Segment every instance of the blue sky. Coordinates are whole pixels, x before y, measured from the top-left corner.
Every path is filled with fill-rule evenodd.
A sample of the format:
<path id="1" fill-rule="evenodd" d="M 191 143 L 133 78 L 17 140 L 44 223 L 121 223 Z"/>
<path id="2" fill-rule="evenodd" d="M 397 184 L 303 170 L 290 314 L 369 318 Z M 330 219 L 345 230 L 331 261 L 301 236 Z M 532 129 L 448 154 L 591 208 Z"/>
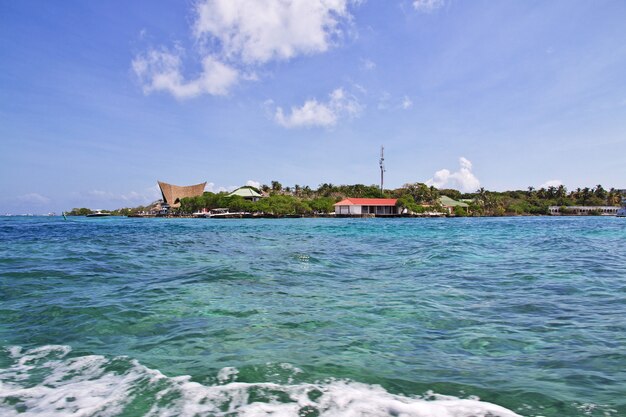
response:
<path id="1" fill-rule="evenodd" d="M 265 0 L 131 1 L 25 1 L 0 3 L 0 213 L 40 213 L 86 207 L 107 209 L 147 203 L 157 198 L 156 180 L 182 185 L 208 181 L 208 189 L 216 191 L 249 183 L 268 183 L 275 179 L 286 185 L 377 183 L 379 146 L 385 145 L 388 189 L 416 181 L 468 191 L 480 185 L 493 191 L 563 183 L 569 188 L 599 185 L 626 189 L 626 1 L 495 1 L 425 0 L 354 1 L 346 0 L 293 1 Z"/>

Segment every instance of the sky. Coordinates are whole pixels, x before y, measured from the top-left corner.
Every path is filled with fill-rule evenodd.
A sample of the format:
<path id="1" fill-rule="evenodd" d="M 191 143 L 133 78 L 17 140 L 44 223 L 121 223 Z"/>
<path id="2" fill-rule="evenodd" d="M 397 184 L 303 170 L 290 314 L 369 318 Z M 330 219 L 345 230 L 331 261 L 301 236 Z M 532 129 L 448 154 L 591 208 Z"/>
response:
<path id="1" fill-rule="evenodd" d="M 229 190 L 242 185 L 281 182 L 283 186 L 333 184 L 379 184 L 379 148 L 385 147 L 385 188 L 397 188 L 406 183 L 420 182 L 470 192 L 479 187 L 502 190 L 563 184 L 569 189 L 598 185 L 626 189 L 626 2 L 622 1 L 340 0 L 107 0 L 67 0 L 60 2 L 26 0 L 0 3 L 0 214 L 61 212 L 76 207 L 108 209 L 146 204 L 159 198 L 157 179 L 182 186 L 207 181 L 207 191 Z"/>

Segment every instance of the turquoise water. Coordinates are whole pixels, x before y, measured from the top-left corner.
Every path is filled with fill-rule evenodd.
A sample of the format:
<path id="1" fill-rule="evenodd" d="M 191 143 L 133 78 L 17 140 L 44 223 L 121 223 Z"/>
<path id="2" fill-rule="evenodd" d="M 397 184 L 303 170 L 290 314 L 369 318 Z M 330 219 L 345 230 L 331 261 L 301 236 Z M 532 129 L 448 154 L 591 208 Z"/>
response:
<path id="1" fill-rule="evenodd" d="M 257 220 L 82 218 L 4 218 L 0 221 L 0 415 L 49 416 L 142 416 L 361 416 L 626 416 L 626 219 L 604 217 L 566 218 L 384 219 L 309 219 Z"/>

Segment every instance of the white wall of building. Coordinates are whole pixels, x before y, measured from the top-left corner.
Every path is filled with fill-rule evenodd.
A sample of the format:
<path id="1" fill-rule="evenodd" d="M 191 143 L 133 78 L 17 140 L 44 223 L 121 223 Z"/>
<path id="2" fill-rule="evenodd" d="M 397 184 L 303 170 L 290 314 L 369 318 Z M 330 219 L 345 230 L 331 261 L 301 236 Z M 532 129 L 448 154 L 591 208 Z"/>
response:
<path id="1" fill-rule="evenodd" d="M 613 206 L 568 206 L 566 214 L 588 214 L 591 212 L 597 212 L 602 214 L 606 214 L 615 215 L 619 209 L 619 207 Z M 550 214 L 561 214 L 561 206 L 549 206 L 549 210 Z"/>
<path id="2" fill-rule="evenodd" d="M 341 215 L 360 215 L 361 213 L 361 206 L 355 205 L 348 205 L 344 206 L 335 206 L 335 213 Z"/>
<path id="3" fill-rule="evenodd" d="M 339 215 L 360 215 L 364 214 L 389 215 L 397 214 L 398 212 L 394 206 L 372 206 L 350 205 L 344 206 L 335 206 L 335 213 Z M 375 211 L 370 211 L 373 209 Z"/>

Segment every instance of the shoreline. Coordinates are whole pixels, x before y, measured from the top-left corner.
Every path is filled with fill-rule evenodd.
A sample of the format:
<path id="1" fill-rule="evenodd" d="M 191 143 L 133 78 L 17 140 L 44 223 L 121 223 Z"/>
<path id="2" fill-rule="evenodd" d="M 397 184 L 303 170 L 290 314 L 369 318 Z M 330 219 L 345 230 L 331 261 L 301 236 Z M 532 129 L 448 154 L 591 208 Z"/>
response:
<path id="1" fill-rule="evenodd" d="M 527 218 L 531 217 L 552 218 L 585 218 L 594 217 L 598 218 L 611 217 L 620 217 L 612 214 L 592 215 L 560 215 L 538 214 L 518 214 L 512 215 L 490 216 L 485 215 L 481 216 L 431 215 L 369 215 L 277 215 L 265 214 L 261 215 L 239 214 L 235 214 L 229 215 L 203 217 L 205 216 L 181 215 L 149 215 L 109 216 L 112 217 L 143 218 L 166 219 L 263 219 L 295 219 L 308 218 L 315 219 L 319 218 L 334 219 L 371 219 L 375 218 L 382 219 L 426 219 L 430 218 L 434 219 L 449 218 Z M 71 217 L 87 217 L 85 216 L 68 216 Z"/>

